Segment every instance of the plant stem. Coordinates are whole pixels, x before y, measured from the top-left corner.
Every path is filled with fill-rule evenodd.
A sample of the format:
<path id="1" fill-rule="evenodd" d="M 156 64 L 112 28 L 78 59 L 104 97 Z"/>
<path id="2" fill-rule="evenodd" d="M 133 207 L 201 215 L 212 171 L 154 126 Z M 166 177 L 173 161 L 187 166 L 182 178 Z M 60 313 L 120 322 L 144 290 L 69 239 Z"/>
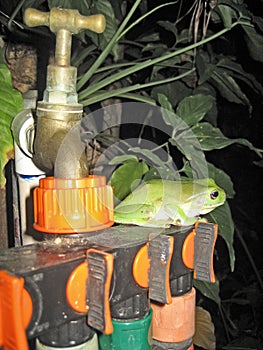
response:
<path id="1" fill-rule="evenodd" d="M 144 62 L 135 64 L 133 67 L 128 68 L 109 77 L 97 83 L 92 85 L 87 89 L 83 92 L 78 95 L 82 99 L 101 89 L 102 88 L 136 72 L 166 60 L 182 54 L 188 51 L 192 50 L 209 42 L 219 37 L 229 31 L 237 25 L 242 24 L 248 24 L 240 21 L 236 21 L 238 22 L 233 23 L 231 27 L 223 29 L 217 33 L 196 43 L 177 50 L 178 51 L 171 52 L 167 54 L 160 57 L 157 57 L 153 59 L 149 59 Z M 80 80 L 79 84 L 77 86 L 79 89 L 83 85 L 83 81 Z M 86 75 L 90 70 L 83 76 L 85 82 L 88 80 Z M 100 61 L 100 56 L 94 64 Z M 107 49 L 106 48 L 103 52 Z"/>
<path id="2" fill-rule="evenodd" d="M 157 146 L 158 147 L 153 148 L 152 151 L 153 152 L 154 152 L 165 147 L 166 147 L 166 149 L 169 144 L 170 143 L 166 142 L 162 144 Z"/>
<path id="3" fill-rule="evenodd" d="M 125 93 L 123 94 L 119 94 L 118 97 L 120 98 L 127 99 L 135 101 L 139 101 L 140 102 L 149 104 L 154 106 L 156 105 L 156 101 L 153 99 L 149 97 L 137 94 L 129 93 Z"/>
<path id="4" fill-rule="evenodd" d="M 77 66 L 86 58 L 94 51 L 96 50 L 96 46 L 93 44 L 88 47 L 88 48 L 84 50 L 79 54 L 79 52 L 75 51 L 76 53 L 73 54 L 71 58 L 71 63 L 73 66 Z"/>
<path id="5" fill-rule="evenodd" d="M 132 16 L 139 5 L 141 1 L 142 0 L 136 0 L 130 11 L 116 32 L 113 36 L 104 50 L 103 50 L 98 58 L 85 74 L 83 76 L 79 81 L 77 84 L 77 90 L 79 90 L 92 76 L 95 72 L 100 66 L 108 55 L 117 41 L 117 39 L 124 29 L 126 25 Z"/>
<path id="6" fill-rule="evenodd" d="M 227 324 L 226 323 L 226 322 L 222 306 L 221 305 L 220 303 L 218 306 L 218 307 L 221 318 L 223 323 L 224 328 L 226 335 L 227 341 L 229 344 L 231 340 L 230 337 Z"/>
<path id="7" fill-rule="evenodd" d="M 134 62 L 123 62 L 125 63 L 121 63 L 109 65 L 102 67 L 98 69 L 97 70 L 95 73 L 96 74 L 104 72 L 110 70 L 117 70 L 117 69 L 129 66 L 133 66 L 134 64 Z"/>
<path id="8" fill-rule="evenodd" d="M 12 14 L 11 15 L 7 25 L 9 31 L 12 32 L 13 32 L 13 28 L 12 27 L 14 19 L 24 4 L 25 2 L 25 0 L 20 0 L 20 1 L 16 7 L 15 8 Z"/>
<path id="9" fill-rule="evenodd" d="M 162 4 L 156 7 L 139 18 L 134 22 L 127 28 L 123 31 L 117 39 L 118 42 L 130 29 L 131 29 L 139 23 L 148 16 L 150 15 L 161 8 L 167 6 L 172 5 L 178 2 L 176 1 L 174 2 L 173 2 Z"/>
<path id="10" fill-rule="evenodd" d="M 193 73 L 194 69 L 193 69 L 175 77 L 160 80 L 147 83 L 143 84 L 137 84 L 130 86 L 117 89 L 109 91 L 98 93 L 85 100 L 81 100 L 83 99 L 83 94 L 79 94 L 79 101 L 85 106 L 113 97 L 117 97 L 121 94 L 129 92 L 143 89 L 148 88 L 154 86 L 163 84 L 178 80 L 192 73 Z"/>
<path id="11" fill-rule="evenodd" d="M 255 274 L 258 281 L 260 287 L 263 292 L 263 282 L 259 272 L 257 268 L 253 258 L 250 252 L 244 239 L 243 239 L 242 235 L 237 227 L 235 227 L 235 231 L 246 254 L 253 270 Z"/>

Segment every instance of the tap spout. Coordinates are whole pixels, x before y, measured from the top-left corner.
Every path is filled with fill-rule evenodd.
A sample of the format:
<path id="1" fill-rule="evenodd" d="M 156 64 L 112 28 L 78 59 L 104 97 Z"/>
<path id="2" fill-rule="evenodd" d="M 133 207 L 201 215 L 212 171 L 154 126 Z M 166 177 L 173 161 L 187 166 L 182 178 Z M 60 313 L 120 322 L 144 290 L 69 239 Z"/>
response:
<path id="1" fill-rule="evenodd" d="M 65 178 L 78 178 L 88 176 L 88 167 L 85 152 L 85 148 L 80 139 L 80 122 L 82 115 L 82 106 L 78 104 L 72 105 L 56 105 L 43 102 L 38 103 L 37 113 L 38 117 L 34 147 L 33 160 L 36 165 L 47 173 L 54 173 L 54 177 Z"/>

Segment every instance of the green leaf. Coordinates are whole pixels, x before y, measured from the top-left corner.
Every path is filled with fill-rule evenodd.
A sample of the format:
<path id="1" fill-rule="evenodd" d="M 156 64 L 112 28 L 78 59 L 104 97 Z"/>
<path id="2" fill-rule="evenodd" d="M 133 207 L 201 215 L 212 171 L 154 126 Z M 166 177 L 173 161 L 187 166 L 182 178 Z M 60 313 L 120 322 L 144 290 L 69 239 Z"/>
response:
<path id="1" fill-rule="evenodd" d="M 93 41 L 96 44 L 103 50 L 105 49 L 108 43 L 112 38 L 117 30 L 117 25 L 114 12 L 111 4 L 110 1 L 106 0 L 96 0 L 98 1 L 94 1 L 94 13 L 102 14 L 105 16 L 106 22 L 106 26 L 105 30 L 102 34 L 98 34 L 91 32 L 87 32 L 88 35 Z M 117 42 L 113 47 L 111 52 L 112 52 L 115 59 L 116 61 L 118 57 L 118 47 Z"/>
<path id="2" fill-rule="evenodd" d="M 48 0 L 49 9 L 56 7 L 60 8 L 71 9 L 75 9 L 79 11 L 81 15 L 86 15 L 90 14 L 89 11 L 89 4 L 87 0 L 78 1 L 70 0 Z"/>
<path id="3" fill-rule="evenodd" d="M 230 28 L 232 24 L 233 20 L 237 18 L 237 13 L 230 7 L 226 5 L 222 4 L 218 4 L 218 5 L 216 8 L 217 11 L 221 17 L 223 21 L 224 25 L 226 28 Z"/>
<path id="4" fill-rule="evenodd" d="M 155 65 L 153 67 L 151 75 L 151 80 L 153 80 L 160 79 L 159 75 L 161 75 L 160 71 L 163 70 L 164 70 L 165 73 L 165 70 L 169 68 L 175 69 L 174 68 L 181 63 L 181 58 L 176 56 L 174 57 L 173 57 Z M 156 47 L 156 44 L 153 44 L 155 47 L 154 51 L 152 48 L 153 53 L 151 54 L 154 56 L 162 56 L 167 54 L 168 50 L 167 46 L 163 44 L 160 44 L 160 45 Z M 164 76 L 161 77 L 164 78 Z"/>
<path id="5" fill-rule="evenodd" d="M 158 101 L 163 108 L 168 111 L 172 113 L 174 113 L 174 111 L 172 105 L 168 99 L 164 94 L 159 93 L 158 96 Z M 170 125 L 172 125 L 171 123 Z"/>
<path id="6" fill-rule="evenodd" d="M 180 101 L 191 93 L 191 89 L 187 87 L 186 86 L 185 84 L 180 81 L 174 81 L 176 82 L 161 85 L 153 88 L 151 94 L 153 98 L 158 99 L 158 94 L 162 94 L 166 96 L 172 105 L 172 106 L 176 106 Z"/>
<path id="7" fill-rule="evenodd" d="M 201 85 L 198 85 L 195 91 L 196 94 L 201 93 L 201 94 L 213 96 L 216 102 L 217 93 L 215 89 L 212 85 L 207 82 L 206 82 Z M 213 126 L 217 126 L 218 120 L 218 112 L 217 103 L 214 103 L 212 109 L 209 111 L 207 113 L 204 118 L 205 121 L 210 122 Z"/>
<path id="8" fill-rule="evenodd" d="M 175 128 L 172 137 L 168 139 L 172 146 L 176 146 L 178 150 L 182 153 L 189 162 L 190 167 L 193 174 L 193 177 L 198 178 L 208 178 L 208 171 L 206 159 L 199 142 L 198 139 L 189 126 L 185 127 L 186 124 L 182 121 L 180 125 L 179 122 L 177 128 Z"/>
<path id="9" fill-rule="evenodd" d="M 200 52 L 196 58 L 197 70 L 199 78 L 198 82 L 199 86 L 210 79 L 212 84 L 214 85 L 224 98 L 232 102 L 245 104 L 250 107 L 250 103 L 247 97 L 240 88 L 237 82 L 242 81 L 250 87 L 251 89 L 260 94 L 263 94 L 263 89 L 261 84 L 256 80 L 254 75 L 244 71 L 243 67 L 232 59 L 226 56 L 227 57 L 220 58 L 220 56 L 216 57 L 219 59 L 216 65 L 210 62 L 211 59 L 206 52 Z"/>
<path id="10" fill-rule="evenodd" d="M 183 174 L 183 176 L 186 176 L 188 178 L 193 179 L 193 174 L 189 161 L 184 158 L 183 161 L 183 166 L 180 170 L 179 172 Z"/>
<path id="11" fill-rule="evenodd" d="M 228 249 L 229 254 L 231 271 L 235 270 L 234 269 L 235 259 L 235 254 L 233 246 L 234 232 L 234 224 L 233 222 L 231 213 L 230 208 L 227 202 L 226 202 L 221 206 L 217 208 L 208 214 L 204 216 L 209 220 L 207 221 L 213 222 L 218 224 L 219 234 L 225 241 Z"/>
<path id="12" fill-rule="evenodd" d="M 210 63 L 209 58 L 207 53 L 202 51 L 199 51 L 197 54 L 196 58 L 196 62 L 198 77 L 198 85 L 200 85 L 204 83 L 209 79 L 210 79 L 212 75 L 215 68 L 215 65 Z"/>
<path id="13" fill-rule="evenodd" d="M 143 53 L 147 52 L 151 53 L 153 57 L 160 55 L 161 55 L 166 51 L 168 50 L 167 45 L 166 45 L 162 43 L 157 44 L 155 43 L 148 43 L 142 48 L 141 53 Z M 159 70 L 168 66 L 167 64 L 162 64 L 164 65 L 156 65 L 154 69 L 154 74 L 152 74 L 153 78 Z M 139 55 L 138 59 L 140 57 Z"/>
<path id="14" fill-rule="evenodd" d="M 243 26 L 242 27 L 246 35 L 245 36 L 246 43 L 250 54 L 253 59 L 260 62 L 263 62 L 262 48 L 263 46 L 263 38 L 262 33 L 257 33 L 255 29 L 253 27 Z"/>
<path id="15" fill-rule="evenodd" d="M 247 97 L 240 88 L 239 86 L 232 76 L 225 70 L 220 68 L 221 67 L 216 67 L 211 77 L 212 81 L 212 83 L 222 96 L 229 101 L 232 102 L 239 104 L 242 104 L 247 105 L 251 110 L 251 105 Z"/>
<path id="16" fill-rule="evenodd" d="M 113 159 L 109 161 L 109 165 L 113 165 L 122 164 L 127 161 L 131 161 L 138 162 L 138 158 L 135 156 L 127 154 L 119 156 L 117 156 L 113 158 Z"/>
<path id="17" fill-rule="evenodd" d="M 181 179 L 179 172 L 175 171 L 171 171 L 171 170 L 167 168 L 165 169 L 161 167 L 151 167 L 149 171 L 144 175 L 144 181 L 148 181 L 152 179 L 158 179 L 160 178 L 164 180 L 170 180 L 177 181 Z"/>
<path id="18" fill-rule="evenodd" d="M 131 152 L 135 153 L 141 157 L 146 158 L 148 163 L 152 165 L 154 165 L 164 169 L 169 169 L 166 171 L 176 171 L 175 167 L 173 166 L 173 162 L 171 162 L 171 158 L 168 154 L 167 157 L 168 157 L 167 161 L 162 160 L 162 159 L 151 150 L 149 149 L 145 149 L 138 147 L 132 147 L 128 150 Z"/>
<path id="19" fill-rule="evenodd" d="M 181 122 L 181 121 L 177 115 L 175 115 L 172 105 L 168 99 L 164 94 L 159 93 L 158 96 L 158 101 L 160 104 L 162 108 L 161 111 L 163 120 L 167 125 L 172 126 L 173 129 L 177 128 L 179 125 L 178 121 Z"/>
<path id="20" fill-rule="evenodd" d="M 174 135 L 180 133 L 180 131 L 185 131 L 183 130 L 189 129 L 188 125 L 175 113 L 173 108 L 172 105 L 167 97 L 163 94 L 159 93 L 158 96 L 158 100 L 162 108 L 161 111 L 163 120 L 167 125 L 172 127 L 173 128 L 172 137 L 173 140 L 174 136 Z"/>
<path id="21" fill-rule="evenodd" d="M 202 150 L 206 151 L 210 151 L 216 149 L 221 149 L 233 144 L 238 144 L 247 147 L 261 157 L 261 150 L 255 147 L 247 140 L 242 138 L 234 139 L 230 139 L 224 136 L 220 129 L 214 127 L 209 123 L 205 122 L 201 122 L 192 127 L 192 131 L 198 139 L 201 146 Z"/>
<path id="22" fill-rule="evenodd" d="M 167 21 L 159 21 L 156 23 L 168 31 L 172 32 L 176 40 L 178 33 L 178 31 L 176 25 L 174 23 Z"/>
<path id="23" fill-rule="evenodd" d="M 214 179 L 216 183 L 217 184 L 224 189 L 227 194 L 228 199 L 229 198 L 233 198 L 235 194 L 233 183 L 229 175 L 224 172 L 223 170 L 216 167 L 212 164 L 208 162 L 207 163 L 208 167 L 209 177 Z"/>
<path id="24" fill-rule="evenodd" d="M 0 186 L 4 187 L 5 183 L 4 168 L 11 156 L 13 148 L 13 140 L 10 128 L 13 117 L 21 110 L 25 107 L 24 106 L 22 95 L 16 90 L 12 89 L 11 75 L 8 69 L 4 64 L 0 64 L 0 124 L 1 134 L 0 157 Z"/>
<path id="25" fill-rule="evenodd" d="M 124 199 L 131 191 L 138 186 L 143 176 L 148 170 L 148 166 L 145 161 L 140 161 L 132 159 L 126 161 L 114 171 L 110 179 L 110 183 L 113 188 L 114 194 L 116 201 L 120 201 Z"/>
<path id="26" fill-rule="evenodd" d="M 47 0 L 29 0 L 25 1 L 25 2 L 22 8 L 23 12 L 26 8 L 37 8 L 35 9 L 39 8 L 40 4 L 41 6 L 42 4 L 43 3 Z"/>
<path id="27" fill-rule="evenodd" d="M 160 40 L 160 38 L 159 33 L 152 33 L 148 34 L 148 33 L 144 35 L 144 33 L 142 33 L 142 35 L 138 37 L 137 41 L 140 42 L 144 42 L 148 43 L 153 42 L 159 42 Z"/>
<path id="28" fill-rule="evenodd" d="M 0 64 L 0 78 L 1 84 L 4 84 L 8 86 L 8 87 L 12 87 L 12 79 L 11 74 L 9 70 L 5 64 Z"/>
<path id="29" fill-rule="evenodd" d="M 210 313 L 206 310 L 199 306 L 197 306 L 195 311 L 195 333 L 193 339 L 193 344 L 207 350 L 215 350 L 216 348 L 216 344 L 215 329 Z"/>
<path id="30" fill-rule="evenodd" d="M 208 95 L 198 94 L 199 95 L 190 96 L 183 99 L 179 104 L 176 110 L 176 114 L 181 118 L 190 126 L 194 125 L 201 120 L 202 120 L 209 110 L 213 107 L 214 101 L 214 97 Z"/>
<path id="31" fill-rule="evenodd" d="M 263 167 L 263 159 L 262 159 L 259 161 L 255 162 L 256 165 L 260 167 Z"/>
<path id="32" fill-rule="evenodd" d="M 217 281 L 214 283 L 209 283 L 197 280 L 194 280 L 194 286 L 206 297 L 212 300 L 218 304 L 219 306 L 221 302 L 221 300 L 219 294 L 219 282 Z"/>
<path id="33" fill-rule="evenodd" d="M 259 94 L 263 94 L 263 89 L 261 84 L 256 80 L 255 75 L 248 73 L 243 69 L 242 65 L 235 62 L 231 59 L 227 57 L 222 58 L 217 64 L 217 67 L 219 67 L 224 70 L 228 71 L 233 77 L 246 83 L 253 91 L 254 92 Z"/>

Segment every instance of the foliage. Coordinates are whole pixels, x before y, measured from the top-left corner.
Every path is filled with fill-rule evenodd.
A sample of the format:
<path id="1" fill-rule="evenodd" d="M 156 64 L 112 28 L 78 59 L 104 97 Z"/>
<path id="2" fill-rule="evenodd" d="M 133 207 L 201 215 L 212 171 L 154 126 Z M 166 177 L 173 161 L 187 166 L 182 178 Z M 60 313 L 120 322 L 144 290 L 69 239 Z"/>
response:
<path id="1" fill-rule="evenodd" d="M 6 180 L 4 173 L 4 168 L 8 161 L 13 155 L 13 140 L 10 128 L 11 122 L 13 118 L 24 106 L 22 97 L 20 93 L 12 88 L 12 81 L 10 72 L 6 65 L 0 62 L 0 117 L 1 137 L 0 160 L 0 187 L 3 188 L 5 184 Z"/>
<path id="2" fill-rule="evenodd" d="M 214 331 L 214 327 L 210 314 L 206 310 L 201 307 L 197 306 L 196 309 L 195 331 L 195 336 L 194 334 L 193 340 L 194 344 L 208 350 L 212 350 L 216 349 L 216 343 Z"/>

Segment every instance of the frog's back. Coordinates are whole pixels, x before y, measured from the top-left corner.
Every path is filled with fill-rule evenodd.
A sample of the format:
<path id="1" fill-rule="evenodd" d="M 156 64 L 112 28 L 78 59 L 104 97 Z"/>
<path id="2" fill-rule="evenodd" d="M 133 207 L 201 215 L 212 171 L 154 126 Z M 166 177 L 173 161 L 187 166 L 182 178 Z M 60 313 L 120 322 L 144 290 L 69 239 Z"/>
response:
<path id="1" fill-rule="evenodd" d="M 152 179 L 142 183 L 119 204 L 119 207 L 123 205 L 154 204 L 162 203 L 164 200 L 165 202 L 182 203 L 190 200 L 196 190 L 199 194 L 199 188 L 198 183 L 194 185 L 192 181 L 177 181 L 158 179 Z"/>
<path id="2" fill-rule="evenodd" d="M 147 204 L 151 204 L 159 200 L 162 200 L 163 196 L 163 190 L 159 185 L 159 181 L 155 181 L 160 179 L 156 179 L 145 182 L 141 184 L 120 203 L 119 206 L 120 207 L 122 203 L 125 205 L 129 204 L 130 205 Z"/>
<path id="3" fill-rule="evenodd" d="M 164 198 L 166 200 L 172 199 L 172 202 L 177 203 L 186 201 L 191 195 L 194 191 L 194 186 L 192 181 L 177 181 L 158 179 L 152 179 L 145 184 L 147 184 L 147 188 L 149 192 L 156 196 Z"/>
<path id="4" fill-rule="evenodd" d="M 141 184 L 131 193 L 124 199 L 122 203 L 126 205 L 129 203 L 129 205 L 148 204 L 155 204 L 162 203 L 164 199 L 173 197 L 173 201 L 177 201 L 177 196 L 175 196 L 175 192 L 179 191 L 181 186 L 179 182 L 177 184 L 173 181 L 158 179 L 152 179 Z"/>

